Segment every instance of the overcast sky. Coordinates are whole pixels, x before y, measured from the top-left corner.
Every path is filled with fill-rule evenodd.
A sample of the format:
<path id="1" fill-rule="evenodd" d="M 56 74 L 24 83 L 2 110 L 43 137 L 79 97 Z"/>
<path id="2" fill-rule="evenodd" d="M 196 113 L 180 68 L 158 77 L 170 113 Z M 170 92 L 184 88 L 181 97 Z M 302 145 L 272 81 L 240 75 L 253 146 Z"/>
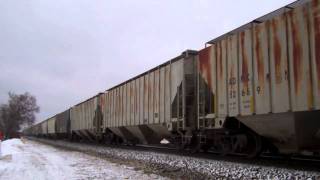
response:
<path id="1" fill-rule="evenodd" d="M 41 111 L 37 116 L 37 121 L 41 121 L 60 112 L 77 103 L 162 63 L 178 55 L 186 49 L 193 49 L 198 50 L 204 47 L 204 43 L 258 17 L 294 1 L 291 0 L 243 0 L 239 1 L 229 0 L 143 0 L 137 1 L 125 0 L 0 0 L 0 103 L 5 103 L 7 99 L 7 92 L 23 93 L 27 91 L 36 96 Z"/>

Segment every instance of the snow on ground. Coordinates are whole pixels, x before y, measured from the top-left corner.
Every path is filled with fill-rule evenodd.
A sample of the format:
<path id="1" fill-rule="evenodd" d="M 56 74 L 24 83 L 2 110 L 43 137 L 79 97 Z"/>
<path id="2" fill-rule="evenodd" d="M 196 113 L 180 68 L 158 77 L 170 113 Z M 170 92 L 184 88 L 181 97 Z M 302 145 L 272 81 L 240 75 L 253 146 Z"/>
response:
<path id="1" fill-rule="evenodd" d="M 35 180 L 57 179 L 61 180 L 66 179 L 138 179 L 163 179 L 165 178 L 152 174 L 145 174 L 141 171 L 137 171 L 132 167 L 112 163 L 103 159 L 78 152 L 72 151 L 68 151 L 59 149 L 32 141 L 26 140 L 21 141 L 20 139 L 12 139 L 2 142 L 2 157 L 0 160 L 0 180 L 21 180 L 19 179 L 27 180 Z"/>
<path id="2" fill-rule="evenodd" d="M 320 180 L 320 171 L 315 169 L 310 171 L 310 166 L 304 168 L 298 164 L 298 168 L 289 164 L 291 162 L 283 163 L 282 165 L 278 164 L 274 161 L 269 161 L 259 162 L 260 160 L 236 161 L 231 161 L 224 158 L 228 157 L 223 157 L 215 159 L 196 157 L 158 152 L 134 150 L 132 149 L 127 149 L 90 144 L 61 141 L 55 141 L 44 139 L 37 139 L 42 142 L 75 150 L 83 152 L 96 154 L 113 159 L 118 159 L 129 162 L 133 160 L 140 163 L 143 162 L 150 169 L 156 169 L 159 174 L 168 176 L 174 179 L 202 179 L 206 178 L 213 179 L 290 179 L 315 179 Z"/>

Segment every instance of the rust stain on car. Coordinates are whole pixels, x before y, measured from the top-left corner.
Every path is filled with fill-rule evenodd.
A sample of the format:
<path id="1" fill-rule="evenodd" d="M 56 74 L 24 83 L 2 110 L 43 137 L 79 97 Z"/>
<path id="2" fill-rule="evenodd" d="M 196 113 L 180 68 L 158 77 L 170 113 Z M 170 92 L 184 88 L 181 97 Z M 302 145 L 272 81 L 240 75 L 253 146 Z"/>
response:
<path id="1" fill-rule="evenodd" d="M 298 95 L 300 92 L 301 83 L 302 79 L 302 72 L 303 74 L 302 67 L 303 69 L 302 60 L 302 54 L 301 37 L 299 33 L 299 26 L 298 28 L 296 13 L 295 15 L 294 11 L 289 11 L 291 12 L 288 12 L 290 27 L 291 25 L 291 32 L 289 32 L 291 36 L 292 40 L 293 65 L 294 85 L 295 89 L 294 90 L 296 95 Z"/>
<path id="2" fill-rule="evenodd" d="M 103 109 L 105 105 L 105 99 L 104 94 L 102 94 L 98 97 L 100 98 L 100 102 L 98 103 L 100 103 L 100 107 Z"/>
<path id="3" fill-rule="evenodd" d="M 233 89 L 234 91 L 235 89 L 236 84 L 237 86 L 236 73 L 236 64 L 238 59 L 230 59 L 230 64 L 231 62 L 230 68 L 230 72 L 229 76 L 231 76 L 227 79 L 229 79 L 229 83 L 228 83 L 230 87 L 231 93 Z M 237 52 L 237 49 L 235 48 L 233 48 L 233 42 L 232 44 L 233 38 L 231 37 L 229 37 L 227 43 L 228 43 L 226 47 L 227 47 L 227 52 L 229 52 L 231 58 L 233 58 L 231 54 L 234 54 L 232 53 Z"/>
<path id="4" fill-rule="evenodd" d="M 217 51 L 216 49 L 217 56 L 217 60 L 218 66 L 217 64 L 218 70 L 218 78 L 221 82 L 223 79 L 223 71 L 222 56 L 222 48 L 221 46 L 222 42 L 219 42 L 217 46 Z"/>
<path id="5" fill-rule="evenodd" d="M 264 69 L 264 64 L 263 51 L 261 45 L 262 44 L 261 39 L 261 33 L 263 26 L 256 26 L 254 31 L 256 39 L 254 50 L 255 50 L 257 65 L 257 69 L 258 75 L 259 85 L 262 91 L 264 88 L 264 79 L 265 81 L 264 74 L 265 74 Z"/>
<path id="6" fill-rule="evenodd" d="M 200 72 L 201 74 L 207 82 L 208 85 L 211 90 L 212 90 L 212 86 L 211 81 L 212 83 L 211 71 L 210 66 L 211 68 L 210 57 L 210 51 L 211 47 L 207 47 L 199 52 L 199 58 Z"/>
<path id="7" fill-rule="evenodd" d="M 282 53 L 282 49 L 280 41 L 278 36 L 279 26 L 279 22 L 277 22 L 281 20 L 274 19 L 272 20 L 271 21 L 271 27 L 272 33 L 273 45 L 274 59 L 275 71 L 276 83 L 279 84 L 282 82 L 281 67 Z M 281 17 L 284 18 L 284 16 Z"/>
<path id="8" fill-rule="evenodd" d="M 247 89 L 248 89 L 249 78 L 248 63 L 248 58 L 247 54 L 245 50 L 246 50 L 245 45 L 245 32 L 241 32 L 240 35 L 240 43 L 241 51 L 242 61 L 241 68 L 242 66 L 241 71 L 242 69 L 241 76 L 241 81 L 243 82 L 243 86 Z"/>
<path id="9" fill-rule="evenodd" d="M 307 97 L 308 107 L 310 110 L 313 106 L 313 100 L 314 102 L 313 98 L 312 83 L 312 79 L 311 70 L 310 73 L 307 74 Z M 309 7 L 305 6 L 303 8 L 303 24 L 304 22 L 303 26 L 306 27 L 307 31 L 308 34 L 310 33 L 309 26 L 310 21 L 309 20 L 309 13 L 308 8 Z M 308 36 L 307 34 L 307 38 Z M 308 42 L 309 44 L 309 41 Z"/>

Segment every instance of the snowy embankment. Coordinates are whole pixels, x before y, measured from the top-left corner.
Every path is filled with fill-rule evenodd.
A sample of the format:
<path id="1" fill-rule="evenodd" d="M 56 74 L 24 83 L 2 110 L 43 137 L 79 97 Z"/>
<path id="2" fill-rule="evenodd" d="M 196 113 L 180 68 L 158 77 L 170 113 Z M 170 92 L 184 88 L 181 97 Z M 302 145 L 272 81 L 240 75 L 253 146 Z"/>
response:
<path id="1" fill-rule="evenodd" d="M 7 180 L 29 180 L 38 179 L 36 180 L 57 179 L 61 180 L 66 179 L 142 179 L 165 179 L 159 176 L 151 174 L 145 174 L 141 171 L 137 171 L 132 167 L 117 164 L 92 156 L 83 153 L 72 151 L 67 151 L 56 148 L 29 140 L 12 139 L 2 142 L 2 156 L 0 159 L 0 179 Z"/>
<path id="2" fill-rule="evenodd" d="M 62 141 L 55 141 L 42 139 L 38 139 L 39 141 L 57 146 L 64 147 L 70 149 L 97 155 L 97 156 L 102 158 L 113 159 L 117 162 L 134 162 L 132 164 L 138 168 L 150 170 L 152 172 L 173 178 L 192 179 L 212 178 L 213 179 L 320 179 L 320 172 L 301 169 L 294 169 L 283 167 L 278 167 L 267 164 L 263 165 L 239 162 L 233 162 L 221 160 L 208 159 L 185 156 L 155 152 L 126 149 L 90 144 L 74 143 Z"/>

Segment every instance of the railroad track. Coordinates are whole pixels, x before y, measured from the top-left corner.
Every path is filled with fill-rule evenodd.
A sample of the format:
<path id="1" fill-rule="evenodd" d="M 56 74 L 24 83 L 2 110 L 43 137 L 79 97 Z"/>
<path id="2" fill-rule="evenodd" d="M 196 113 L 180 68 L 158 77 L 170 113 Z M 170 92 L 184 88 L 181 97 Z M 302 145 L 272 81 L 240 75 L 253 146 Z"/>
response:
<path id="1" fill-rule="evenodd" d="M 184 151 L 179 151 L 178 148 L 168 147 L 164 146 L 148 145 L 142 145 L 138 144 L 134 146 L 129 146 L 123 145 L 111 146 L 117 148 L 117 147 L 121 147 L 122 148 L 127 147 L 135 149 L 138 147 L 139 148 L 147 150 L 154 150 L 158 151 L 165 150 L 171 153 L 171 152 L 180 154 L 187 155 L 195 156 L 202 155 L 200 156 L 205 155 L 212 158 L 224 158 L 228 157 L 237 158 L 244 160 L 252 161 L 253 159 L 249 159 L 243 154 L 239 154 L 235 153 L 227 155 L 221 155 L 218 153 L 213 151 L 203 152 L 196 152 L 198 153 L 189 152 L 189 150 Z M 263 153 L 258 157 L 254 159 L 256 160 L 272 160 L 283 161 L 300 162 L 315 163 L 319 165 L 320 167 L 320 157 L 307 156 L 297 155 L 288 156 L 284 155 L 275 155 L 268 153 Z M 108 146 L 110 145 L 105 145 Z"/>
<path id="2" fill-rule="evenodd" d="M 209 160 L 221 161 L 235 163 L 243 163 L 254 166 L 269 166 L 297 170 L 320 171 L 320 157 L 295 156 L 287 156 L 273 155 L 266 153 L 262 154 L 258 157 L 254 159 L 250 159 L 246 158 L 243 154 L 232 154 L 224 156 L 212 151 L 192 153 L 192 152 L 187 150 L 183 151 L 179 151 L 178 148 L 164 146 L 148 145 L 138 144 L 134 145 L 114 145 L 100 144 L 89 142 L 74 142 L 59 140 L 58 141 L 45 139 L 33 138 L 28 139 L 39 141 L 48 144 L 56 146 L 56 142 L 60 142 L 74 144 L 82 144 L 87 146 L 105 148 L 103 147 L 109 148 L 120 149 L 132 151 L 136 151 L 153 152 L 171 155 L 175 155 L 193 158 L 197 158 Z"/>

